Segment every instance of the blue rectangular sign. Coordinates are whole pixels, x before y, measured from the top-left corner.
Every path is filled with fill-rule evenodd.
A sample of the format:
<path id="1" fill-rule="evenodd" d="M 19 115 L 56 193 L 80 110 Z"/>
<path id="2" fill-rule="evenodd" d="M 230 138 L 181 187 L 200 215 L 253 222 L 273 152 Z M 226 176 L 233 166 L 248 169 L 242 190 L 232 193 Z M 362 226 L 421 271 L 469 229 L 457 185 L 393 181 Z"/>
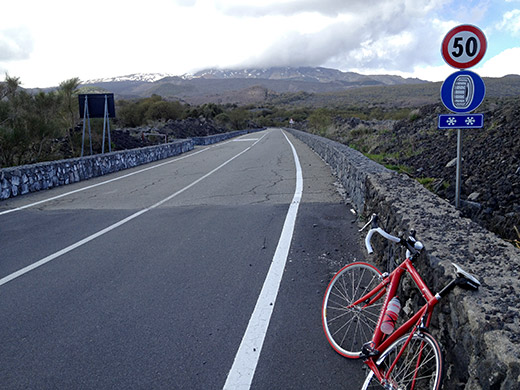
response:
<path id="1" fill-rule="evenodd" d="M 438 129 L 464 129 L 483 128 L 483 114 L 452 114 L 444 115 L 439 115 Z"/>

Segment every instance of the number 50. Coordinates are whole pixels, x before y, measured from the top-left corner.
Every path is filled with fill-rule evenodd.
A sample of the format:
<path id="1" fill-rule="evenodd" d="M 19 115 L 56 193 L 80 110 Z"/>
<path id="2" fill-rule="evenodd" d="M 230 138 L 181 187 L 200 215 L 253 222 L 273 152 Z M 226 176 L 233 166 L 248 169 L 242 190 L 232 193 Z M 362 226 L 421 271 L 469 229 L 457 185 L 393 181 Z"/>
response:
<path id="1" fill-rule="evenodd" d="M 461 57 L 465 51 L 467 56 L 472 57 L 476 55 L 478 50 L 478 40 L 474 37 L 469 37 L 466 41 L 464 46 L 464 37 L 455 37 L 453 44 L 454 49 L 451 53 L 455 58 Z"/>

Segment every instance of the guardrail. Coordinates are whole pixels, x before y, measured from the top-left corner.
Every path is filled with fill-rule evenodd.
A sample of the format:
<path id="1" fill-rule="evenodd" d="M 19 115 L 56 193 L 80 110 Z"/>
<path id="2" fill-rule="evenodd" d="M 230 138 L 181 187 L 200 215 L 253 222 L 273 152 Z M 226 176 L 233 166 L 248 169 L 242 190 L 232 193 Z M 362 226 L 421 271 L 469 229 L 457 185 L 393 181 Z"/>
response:
<path id="1" fill-rule="evenodd" d="M 433 194 L 409 177 L 389 170 L 342 144 L 314 135 L 291 129 L 285 129 L 307 144 L 328 163 L 342 184 L 357 211 L 368 217 L 373 211 L 379 215 L 382 227 L 396 234 L 414 229 L 427 250 L 423 260 L 417 265 L 430 288 L 436 292 L 451 279 L 453 269 L 451 262 L 456 262 L 479 277 L 482 285 L 478 292 L 472 293 L 454 291 L 440 304 L 431 327 L 444 349 L 447 366 L 444 390 L 478 389 L 520 389 L 520 303 L 518 296 L 520 289 L 520 252 L 514 247 L 460 214 L 452 205 Z M 380 239 L 376 253 L 383 254 L 374 261 L 386 265 L 388 260 L 399 257 L 398 248 Z"/>

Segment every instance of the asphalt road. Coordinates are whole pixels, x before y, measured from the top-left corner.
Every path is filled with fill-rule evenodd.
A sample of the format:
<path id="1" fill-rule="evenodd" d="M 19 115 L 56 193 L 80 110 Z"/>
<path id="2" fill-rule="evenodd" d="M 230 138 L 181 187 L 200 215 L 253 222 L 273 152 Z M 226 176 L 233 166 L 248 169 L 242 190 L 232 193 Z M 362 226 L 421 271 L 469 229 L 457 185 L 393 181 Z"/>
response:
<path id="1" fill-rule="evenodd" d="M 353 214 L 338 194 L 329 168 L 304 144 L 275 128 L 208 147 L 200 147 L 185 155 L 88 181 L 0 202 L 0 388 L 5 389 L 211 389 L 236 388 L 271 389 L 360 389 L 364 374 L 361 363 L 338 356 L 327 343 L 321 327 L 321 301 L 332 270 L 361 257 Z M 282 231 L 290 231 L 288 253 L 282 260 L 281 281 L 270 299 L 271 313 L 264 322 L 266 333 L 254 333 L 255 348 L 244 351 L 256 359 L 247 385 L 236 386 L 226 380 L 236 374 L 234 362 L 243 367 L 240 349 L 265 281 L 283 246 Z M 298 164 L 303 176 L 301 201 L 295 200 Z M 287 229 L 290 211 L 296 211 L 294 229 Z M 290 143 L 295 147 L 299 165 L 295 159 Z"/>

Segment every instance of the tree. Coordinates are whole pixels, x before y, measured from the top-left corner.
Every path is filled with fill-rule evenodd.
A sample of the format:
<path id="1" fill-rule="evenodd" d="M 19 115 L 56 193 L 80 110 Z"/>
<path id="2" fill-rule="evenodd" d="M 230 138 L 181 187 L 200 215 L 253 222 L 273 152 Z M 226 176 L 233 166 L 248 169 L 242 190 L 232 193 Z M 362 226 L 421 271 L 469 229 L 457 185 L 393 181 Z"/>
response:
<path id="1" fill-rule="evenodd" d="M 80 78 L 73 78 L 62 82 L 59 86 L 58 91 L 62 98 L 62 103 L 63 115 L 65 118 L 68 126 L 67 133 L 70 149 L 72 154 L 75 154 L 74 144 L 72 134 L 74 128 L 79 120 L 78 106 L 78 102 L 77 98 L 78 94 L 78 88 L 80 84 Z"/>
<path id="2" fill-rule="evenodd" d="M 329 128 L 333 124 L 332 117 L 332 112 L 325 108 L 318 108 L 311 113 L 308 118 L 309 124 L 311 129 L 315 133 L 320 135 L 324 135 Z"/>
<path id="3" fill-rule="evenodd" d="M 183 109 L 179 102 L 156 101 L 150 104 L 145 114 L 145 121 L 155 121 L 162 120 L 166 121 L 179 119 L 182 115 Z"/>
<path id="4" fill-rule="evenodd" d="M 25 164 L 56 158 L 55 149 L 59 147 L 59 138 L 64 135 L 65 123 L 63 119 L 63 96 L 55 92 L 46 93 L 41 91 L 36 94 L 31 94 L 19 88 L 19 79 L 6 76 L 5 82 L 0 84 L 0 133 L 0 166 L 8 166 Z"/>
<path id="5" fill-rule="evenodd" d="M 4 82 L 0 84 L 0 100 L 2 100 L 7 97 L 12 96 L 16 91 L 19 88 L 20 84 L 19 78 L 13 78 L 6 74 L 6 77 Z"/>
<path id="6" fill-rule="evenodd" d="M 247 125 L 247 121 L 249 118 L 249 112 L 242 108 L 235 108 L 235 109 L 229 112 L 228 115 L 231 124 L 233 129 L 236 130 L 244 129 Z"/>

